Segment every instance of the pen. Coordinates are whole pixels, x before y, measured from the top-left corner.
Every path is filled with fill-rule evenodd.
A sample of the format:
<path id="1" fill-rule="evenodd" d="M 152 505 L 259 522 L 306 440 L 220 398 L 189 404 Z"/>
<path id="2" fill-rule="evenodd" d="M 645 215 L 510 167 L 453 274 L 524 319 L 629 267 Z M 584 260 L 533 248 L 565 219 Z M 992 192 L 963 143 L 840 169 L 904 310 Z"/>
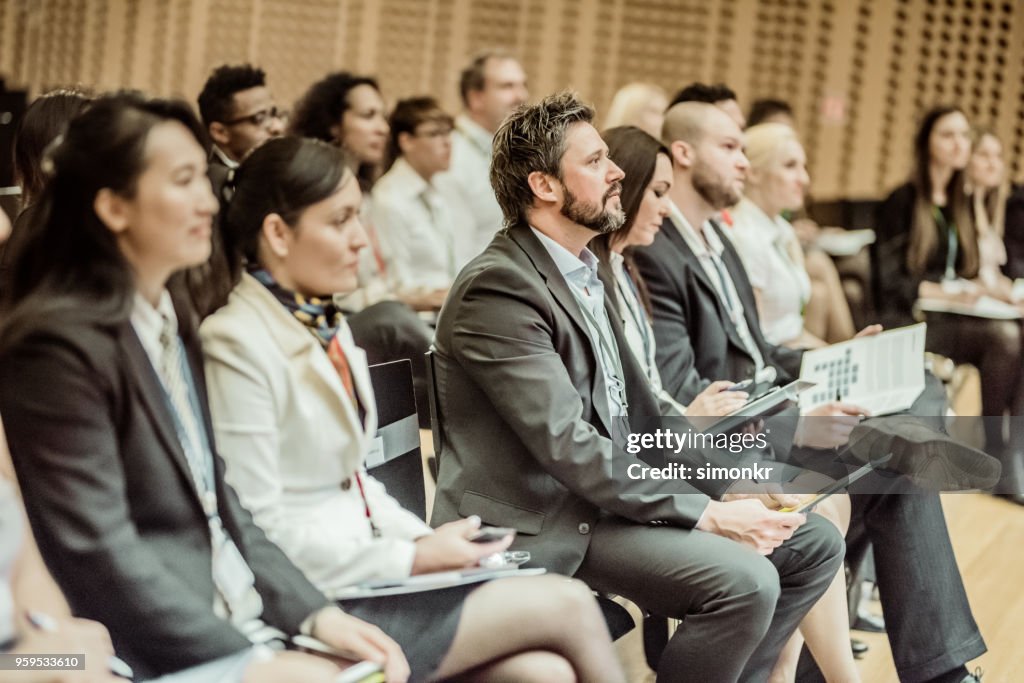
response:
<path id="1" fill-rule="evenodd" d="M 49 615 L 41 612 L 29 610 L 25 612 L 27 620 L 37 629 L 44 632 L 53 633 L 58 630 L 58 625 L 55 619 Z M 108 666 L 110 671 L 116 675 L 130 680 L 134 678 L 134 674 L 130 666 L 122 660 L 116 656 L 111 655 L 108 660 Z"/>

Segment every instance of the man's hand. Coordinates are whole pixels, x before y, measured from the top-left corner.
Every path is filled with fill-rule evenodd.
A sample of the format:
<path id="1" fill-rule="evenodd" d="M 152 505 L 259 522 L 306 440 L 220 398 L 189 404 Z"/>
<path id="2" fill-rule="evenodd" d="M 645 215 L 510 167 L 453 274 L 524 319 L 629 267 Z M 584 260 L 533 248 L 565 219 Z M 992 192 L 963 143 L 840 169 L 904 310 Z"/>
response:
<path id="1" fill-rule="evenodd" d="M 758 500 L 769 510 L 776 510 L 784 508 L 792 508 L 801 504 L 806 496 L 785 492 L 777 483 L 763 483 L 751 481 L 737 481 L 726 494 L 722 496 L 722 500 L 727 502 L 735 500 L 753 499 Z"/>
<path id="2" fill-rule="evenodd" d="M 411 574 L 418 574 L 464 568 L 477 565 L 482 558 L 502 552 L 508 548 L 514 539 L 512 534 L 492 543 L 474 543 L 468 539 L 480 529 L 480 517 L 472 516 L 468 518 L 447 523 L 437 528 L 434 533 L 420 537 L 416 542 L 416 552 Z"/>
<path id="3" fill-rule="evenodd" d="M 716 381 L 711 384 L 695 397 L 686 410 L 686 418 L 699 429 L 705 428 L 715 421 L 701 418 L 715 418 L 729 414 L 742 407 L 749 396 L 748 392 L 740 391 L 726 391 L 734 383 L 727 381 Z"/>
<path id="4" fill-rule="evenodd" d="M 767 555 L 791 537 L 799 527 L 806 522 L 806 515 L 799 513 L 785 513 L 769 510 L 760 500 L 748 499 L 726 501 L 710 501 L 697 528 L 748 545 L 761 555 Z"/>
<path id="5" fill-rule="evenodd" d="M 448 292 L 447 288 L 440 289 L 419 289 L 412 291 L 402 293 L 400 299 L 415 311 L 436 311 L 440 310 L 446 299 Z"/>
<path id="6" fill-rule="evenodd" d="M 794 438 L 794 445 L 819 449 L 835 448 L 847 444 L 850 434 L 863 417 L 870 416 L 870 411 L 860 406 L 836 401 L 817 407 L 801 416 Z"/>
<path id="7" fill-rule="evenodd" d="M 341 656 L 354 662 L 364 660 L 375 662 L 382 665 L 388 683 L 404 683 L 410 675 L 410 668 L 398 644 L 377 627 L 346 614 L 337 607 L 331 606 L 322 609 L 316 616 L 314 629 L 311 635 L 337 650 Z"/>

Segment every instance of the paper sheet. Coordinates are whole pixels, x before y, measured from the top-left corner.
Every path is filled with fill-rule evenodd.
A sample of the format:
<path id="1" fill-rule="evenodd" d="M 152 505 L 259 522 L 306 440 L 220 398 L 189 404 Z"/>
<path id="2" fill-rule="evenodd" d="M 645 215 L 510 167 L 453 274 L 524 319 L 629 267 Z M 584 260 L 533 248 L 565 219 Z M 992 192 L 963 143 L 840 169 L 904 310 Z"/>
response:
<path id="1" fill-rule="evenodd" d="M 922 323 L 807 351 L 803 355 L 800 378 L 817 384 L 800 395 L 800 407 L 803 412 L 837 399 L 866 408 L 875 416 L 899 412 L 910 407 L 924 389 L 924 354 L 926 325 Z"/>

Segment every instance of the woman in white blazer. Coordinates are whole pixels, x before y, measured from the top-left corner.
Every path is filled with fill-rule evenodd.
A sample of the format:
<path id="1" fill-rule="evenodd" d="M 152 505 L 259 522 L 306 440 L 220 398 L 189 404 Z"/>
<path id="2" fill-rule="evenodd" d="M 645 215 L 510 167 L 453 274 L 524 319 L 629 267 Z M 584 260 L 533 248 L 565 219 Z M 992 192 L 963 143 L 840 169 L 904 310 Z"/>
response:
<path id="1" fill-rule="evenodd" d="M 468 541 L 479 526 L 479 519 L 460 520 L 433 530 L 391 498 L 362 466 L 377 424 L 365 354 L 355 344 L 341 314 L 332 304 L 332 293 L 342 294 L 356 287 L 358 252 L 368 242 L 359 220 L 360 190 L 338 149 L 316 141 L 285 137 L 263 144 L 237 170 L 235 193 L 225 219 L 224 234 L 238 269 L 246 264 L 227 305 L 208 319 L 201 328 L 215 432 L 220 452 L 227 463 L 227 475 L 258 524 L 326 594 L 368 579 L 394 579 L 475 565 L 481 558 L 508 547 L 511 537 L 486 545 Z M 562 577 L 544 576 L 494 581 L 483 585 L 341 602 L 342 609 L 378 625 L 402 645 L 416 680 L 449 678 L 469 672 L 486 680 L 547 681 L 623 681 L 602 616 L 585 585 Z"/>

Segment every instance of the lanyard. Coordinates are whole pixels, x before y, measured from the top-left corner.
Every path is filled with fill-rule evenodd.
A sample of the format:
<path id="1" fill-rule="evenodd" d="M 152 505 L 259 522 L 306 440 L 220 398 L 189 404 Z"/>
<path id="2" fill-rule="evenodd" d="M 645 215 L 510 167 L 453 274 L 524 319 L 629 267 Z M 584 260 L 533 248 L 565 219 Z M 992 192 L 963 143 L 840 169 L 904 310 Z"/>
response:
<path id="1" fill-rule="evenodd" d="M 652 373 L 651 367 L 652 353 L 649 325 L 645 314 L 638 310 L 641 305 L 639 294 L 635 284 L 624 268 L 622 274 L 628 285 L 628 292 L 623 288 L 620 278 L 616 273 L 615 282 L 620 294 L 641 337 L 644 351 L 644 364 L 649 378 Z"/>
<path id="2" fill-rule="evenodd" d="M 381 534 L 380 530 L 377 526 L 374 521 L 365 491 L 363 482 L 360 474 L 357 469 L 353 476 L 355 478 L 364 506 L 364 513 L 370 527 L 373 538 L 380 538 Z"/>
<path id="3" fill-rule="evenodd" d="M 189 406 L 192 411 L 199 443 L 193 443 L 180 415 L 165 387 L 163 387 L 174 423 L 178 438 L 185 453 L 204 512 L 211 523 L 218 517 L 214 467 L 213 459 L 202 443 L 207 438 L 201 412 L 198 408 L 197 393 L 181 339 L 176 336 L 175 341 L 179 346 L 179 370 L 185 380 Z"/>
<path id="4" fill-rule="evenodd" d="M 590 309 L 585 300 L 583 305 L 579 307 L 597 334 L 600 348 L 599 353 L 603 350 L 612 364 L 615 375 L 606 379 L 617 393 L 621 409 L 626 413 L 628 405 L 623 371 L 616 344 L 614 339 L 607 340 L 602 327 Z"/>
<path id="5" fill-rule="evenodd" d="M 946 232 L 947 238 L 947 252 L 944 276 L 944 280 L 954 280 L 957 278 L 956 271 L 956 263 L 959 247 L 957 226 L 953 223 L 948 222 L 939 207 L 933 205 L 933 213 L 937 226 L 942 230 Z"/>

